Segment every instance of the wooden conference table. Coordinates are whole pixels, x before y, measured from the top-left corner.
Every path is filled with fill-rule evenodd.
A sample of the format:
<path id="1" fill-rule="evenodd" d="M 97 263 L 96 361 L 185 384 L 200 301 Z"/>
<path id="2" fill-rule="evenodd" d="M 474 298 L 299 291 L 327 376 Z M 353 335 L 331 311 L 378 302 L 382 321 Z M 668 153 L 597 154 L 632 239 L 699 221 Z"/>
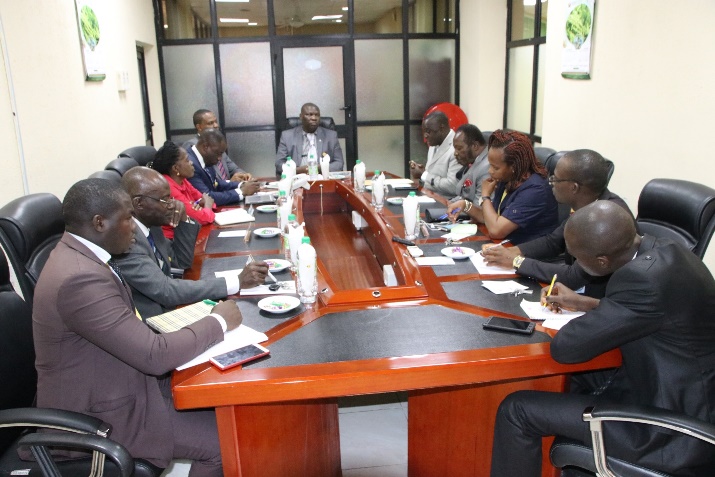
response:
<path id="1" fill-rule="evenodd" d="M 457 476 L 488 476 L 495 416 L 500 401 L 511 392 L 523 389 L 563 391 L 568 373 L 619 366 L 621 354 L 612 352 L 580 365 L 561 365 L 549 357 L 550 334 L 539 326 L 532 337 L 485 331 L 481 326 L 486 316 L 525 317 L 518 305 L 522 298 L 492 294 L 480 286 L 481 277 L 468 259 L 447 267 L 419 266 L 405 251 L 405 246 L 391 241 L 393 235 L 404 236 L 401 207 L 388 205 L 378 214 L 370 204 L 370 194 L 355 192 L 349 180 L 316 181 L 309 190 L 297 191 L 295 203 L 298 220 L 303 221 L 318 255 L 319 298 L 313 307 L 302 306 L 284 316 L 267 314 L 256 307 L 259 296 L 238 299 L 245 324 L 268 334 L 269 358 L 223 372 L 207 364 L 173 374 L 174 403 L 178 409 L 215 407 L 225 475 L 248 477 L 339 477 L 341 472 L 337 398 L 345 396 L 400 391 L 408 392 L 408 473 L 410 477 Z M 218 239 L 216 227 L 204 227 L 199 235 L 194 266 L 187 273 L 188 279 L 208 275 L 215 271 L 242 267 L 249 252 L 257 258 L 280 257 L 279 239 Z M 427 256 L 437 256 L 444 245 L 443 232 L 430 232 L 430 237 L 416 240 Z M 387 287 L 383 284 L 382 265 L 392 265 L 399 285 Z M 275 214 L 256 213 L 256 227 L 275 225 Z M 360 212 L 368 226 L 360 232 L 352 226 L 351 211 Z M 545 440 L 543 475 L 557 476 L 546 455 L 551 440 Z M 480 234 L 461 245 L 477 249 L 489 239 Z M 535 290 L 530 300 L 538 300 L 539 285 L 519 278 Z M 277 275 L 278 280 L 290 280 L 290 271 Z M 407 195 L 391 189 L 391 195 Z"/>

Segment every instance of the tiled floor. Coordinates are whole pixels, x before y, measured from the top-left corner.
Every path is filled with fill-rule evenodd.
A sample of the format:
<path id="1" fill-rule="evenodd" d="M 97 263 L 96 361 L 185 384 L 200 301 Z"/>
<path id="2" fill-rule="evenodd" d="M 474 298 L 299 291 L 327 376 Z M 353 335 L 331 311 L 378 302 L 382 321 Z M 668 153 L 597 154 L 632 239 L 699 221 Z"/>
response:
<path id="1" fill-rule="evenodd" d="M 398 393 L 343 398 L 339 403 L 339 420 L 343 477 L 407 477 L 407 401 L 406 394 Z M 184 477 L 188 475 L 189 465 L 186 461 L 175 461 L 164 474 L 165 477 Z"/>

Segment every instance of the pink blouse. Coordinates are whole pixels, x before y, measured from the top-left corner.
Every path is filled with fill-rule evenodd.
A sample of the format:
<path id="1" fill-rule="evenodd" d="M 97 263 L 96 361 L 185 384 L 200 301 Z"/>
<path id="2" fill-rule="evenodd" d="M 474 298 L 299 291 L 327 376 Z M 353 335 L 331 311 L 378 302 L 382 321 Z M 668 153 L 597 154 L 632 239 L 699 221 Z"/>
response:
<path id="1" fill-rule="evenodd" d="M 170 186 L 172 199 L 173 198 L 184 203 L 186 210 L 188 216 L 202 225 L 210 224 L 214 221 L 215 214 L 213 210 L 204 208 L 197 210 L 192 209 L 193 203 L 202 198 L 202 195 L 186 178 L 181 185 L 169 176 L 164 175 Z M 162 227 L 165 236 L 169 239 L 173 239 L 174 235 L 174 229 L 170 226 L 166 225 Z"/>

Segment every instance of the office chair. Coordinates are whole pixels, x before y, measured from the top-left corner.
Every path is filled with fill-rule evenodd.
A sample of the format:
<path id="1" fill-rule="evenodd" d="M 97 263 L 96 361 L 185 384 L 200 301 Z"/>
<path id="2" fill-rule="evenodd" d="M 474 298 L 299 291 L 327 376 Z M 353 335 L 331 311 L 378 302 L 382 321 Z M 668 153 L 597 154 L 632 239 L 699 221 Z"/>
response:
<path id="1" fill-rule="evenodd" d="M 482 133 L 482 135 L 485 141 L 485 143 L 488 147 L 489 139 L 493 131 L 481 131 Z"/>
<path id="2" fill-rule="evenodd" d="M 111 477 L 118 476 L 157 477 L 161 471 L 147 462 L 133 459 L 122 446 L 106 438 L 111 428 L 97 418 L 69 411 L 53 409 L 41 409 L 33 407 L 36 391 L 37 376 L 34 365 L 35 357 L 32 332 L 31 306 L 12 290 L 9 281 L 9 269 L 4 257 L 0 254 L 0 384 L 0 467 L 0 475 L 56 476 L 61 475 L 89 475 L 93 466 L 104 466 L 104 475 Z M 58 462 L 54 462 L 47 449 L 54 446 L 67 447 L 88 451 L 97 451 L 91 456 Z M 36 461 L 22 461 L 17 451 L 18 446 L 29 446 Z M 36 427 L 64 430 L 69 433 L 24 433 L 27 429 Z M 104 454 L 116 465 L 104 464 Z"/>
<path id="3" fill-rule="evenodd" d="M 542 165 L 546 166 L 548 158 L 557 152 L 556 150 L 546 147 L 536 146 L 538 147 L 534 147 L 534 150 L 536 157 Z"/>
<path id="4" fill-rule="evenodd" d="M 89 175 L 88 178 L 96 178 L 109 180 L 118 183 L 121 181 L 121 176 L 116 170 L 112 170 L 104 169 L 106 170 L 97 171 Z"/>
<path id="5" fill-rule="evenodd" d="M 157 151 L 153 146 L 137 146 L 135 147 L 129 148 L 121 152 L 117 157 L 126 157 L 133 158 L 138 164 L 142 166 L 146 166 L 149 162 L 153 161 Z"/>
<path id="6" fill-rule="evenodd" d="M 450 129 L 455 130 L 460 126 L 469 122 L 467 116 L 461 108 L 455 104 L 447 102 L 443 102 L 434 105 L 427 109 L 423 117 L 423 120 L 430 114 L 436 111 L 439 111 L 446 115 L 448 119 Z"/>
<path id="7" fill-rule="evenodd" d="M 119 157 L 109 162 L 106 166 L 104 170 L 113 170 L 117 172 L 122 176 L 131 168 L 139 166 L 139 165 L 135 159 L 128 157 Z"/>
<path id="8" fill-rule="evenodd" d="M 670 179 L 653 179 L 645 185 L 638 199 L 638 214 L 636 220 L 640 232 L 663 238 L 668 238 L 685 246 L 699 257 L 703 258 L 715 228 L 715 190 L 704 185 L 684 180 Z"/>
<path id="9" fill-rule="evenodd" d="M 591 447 L 578 442 L 558 437 L 551 448 L 550 457 L 553 465 L 559 468 L 587 470 L 589 473 L 578 472 L 578 475 L 597 475 L 603 477 L 671 477 L 659 469 L 652 469 L 612 457 L 607 456 L 603 436 L 602 423 L 608 421 L 632 422 L 650 425 L 682 433 L 709 443 L 715 446 L 715 425 L 672 411 L 649 407 L 629 405 L 609 404 L 586 409 L 583 415 L 584 421 L 589 422 L 592 440 Z"/>
<path id="10" fill-rule="evenodd" d="M 31 304 L 34 288 L 41 271 L 49 256 L 64 232 L 64 223 L 62 215 L 62 205 L 58 198 L 48 193 L 38 193 L 21 197 L 10 202 L 0 209 L 0 243 L 8 256 L 12 267 L 16 274 L 22 296 Z"/>
<path id="11" fill-rule="evenodd" d="M 326 129 L 335 130 L 336 127 L 334 119 L 332 117 L 320 116 L 319 126 Z M 299 117 L 287 117 L 287 129 L 291 129 L 302 125 L 301 121 Z"/>

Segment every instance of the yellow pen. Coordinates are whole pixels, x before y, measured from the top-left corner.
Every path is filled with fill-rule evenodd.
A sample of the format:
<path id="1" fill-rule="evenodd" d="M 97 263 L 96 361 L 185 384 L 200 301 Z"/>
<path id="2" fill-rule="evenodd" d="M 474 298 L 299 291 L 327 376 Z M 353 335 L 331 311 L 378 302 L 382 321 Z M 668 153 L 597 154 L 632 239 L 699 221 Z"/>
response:
<path id="1" fill-rule="evenodd" d="M 557 278 L 557 274 L 554 274 L 551 283 L 547 292 L 546 297 L 548 297 L 550 296 L 555 282 Z M 541 305 L 545 307 L 548 304 L 545 302 Z"/>

